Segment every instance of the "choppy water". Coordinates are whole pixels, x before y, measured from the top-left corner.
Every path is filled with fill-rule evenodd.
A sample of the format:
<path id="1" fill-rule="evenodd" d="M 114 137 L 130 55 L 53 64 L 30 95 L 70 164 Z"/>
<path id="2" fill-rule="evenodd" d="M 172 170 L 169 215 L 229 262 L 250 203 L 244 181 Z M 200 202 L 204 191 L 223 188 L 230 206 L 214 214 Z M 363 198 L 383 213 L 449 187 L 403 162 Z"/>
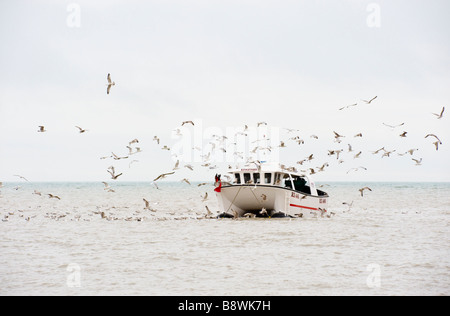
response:
<path id="1" fill-rule="evenodd" d="M 110 183 L 116 193 L 105 192 L 101 183 L 4 183 L 0 198 L 0 295 L 450 295 L 450 254 L 449 247 L 450 183 L 371 183 L 372 192 L 366 192 L 362 198 L 357 190 L 368 183 L 331 183 L 323 189 L 331 195 L 329 210 L 336 214 L 331 218 L 303 219 L 204 219 L 206 204 L 213 212 L 217 211 L 217 202 L 211 185 L 199 187 L 182 183 L 166 183 L 158 190 L 148 183 Z M 143 198 L 149 200 L 156 213 L 144 209 Z M 46 193 L 58 195 L 62 200 L 50 199 Z M 210 195 L 205 203 L 201 201 L 206 191 Z M 354 201 L 351 209 L 341 203 Z M 32 194 L 35 190 L 41 192 L 42 196 Z"/>

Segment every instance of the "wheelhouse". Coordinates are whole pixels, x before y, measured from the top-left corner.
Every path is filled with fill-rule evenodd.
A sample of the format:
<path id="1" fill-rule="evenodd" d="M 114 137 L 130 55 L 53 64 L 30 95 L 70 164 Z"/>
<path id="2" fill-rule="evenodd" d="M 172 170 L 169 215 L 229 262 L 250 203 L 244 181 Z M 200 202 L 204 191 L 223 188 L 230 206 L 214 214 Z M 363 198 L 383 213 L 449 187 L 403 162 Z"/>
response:
<path id="1" fill-rule="evenodd" d="M 318 196 L 324 196 L 328 194 L 320 190 L 316 189 L 314 182 L 312 182 L 308 176 L 293 173 L 277 171 L 267 171 L 255 169 L 240 169 L 232 172 L 233 185 L 246 185 L 269 186 L 283 188 L 309 195 Z"/>

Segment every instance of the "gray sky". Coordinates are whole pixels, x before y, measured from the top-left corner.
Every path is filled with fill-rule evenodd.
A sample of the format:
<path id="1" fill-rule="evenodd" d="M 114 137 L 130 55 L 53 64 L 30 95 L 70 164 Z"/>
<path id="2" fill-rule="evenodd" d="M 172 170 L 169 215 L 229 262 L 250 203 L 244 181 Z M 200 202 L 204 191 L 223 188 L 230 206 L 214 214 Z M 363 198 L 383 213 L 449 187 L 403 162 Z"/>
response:
<path id="1" fill-rule="evenodd" d="M 280 162 L 291 165 L 314 152 L 317 158 L 305 167 L 317 167 L 328 161 L 327 171 L 316 176 L 316 180 L 369 181 L 450 181 L 450 157 L 448 111 L 440 121 L 433 115 L 446 106 L 449 111 L 450 83 L 450 5 L 448 1 L 186 1 L 18 1 L 0 1 L 0 181 L 16 181 L 15 173 L 23 175 L 32 181 L 103 181 L 109 178 L 106 168 L 113 164 L 123 174 L 121 181 L 150 181 L 161 172 L 170 170 L 174 163 L 169 152 L 161 150 L 152 139 L 159 134 L 163 144 L 172 146 L 178 142 L 171 134 L 185 120 L 195 120 L 198 129 L 188 128 L 193 136 L 241 128 L 246 124 L 254 128 L 257 122 L 266 121 L 288 148 L 280 148 L 278 154 Z M 123 161 L 98 159 L 114 152 L 119 155 L 127 153 L 126 144 L 136 137 L 143 152 Z M 183 168 L 175 178 L 211 179 L 218 170 L 209 170 L 194 162 L 196 172 Z M 344 154 L 344 163 L 338 164 L 335 156 L 327 156 L 327 149 L 347 149 L 349 142 L 356 152 Z M 306 143 L 302 146 L 289 141 L 284 127 L 299 129 Z M 370 152 L 383 147 L 397 151 L 390 157 L 380 158 Z M 436 133 L 443 143 L 436 152 L 432 138 L 423 138 L 427 133 Z M 106 95 L 106 74 L 110 72 L 116 84 Z M 397 156 L 410 148 L 420 148 L 413 156 Z M 345 135 L 341 143 L 334 143 L 333 130 Z M 75 125 L 89 129 L 87 133 L 78 135 Z M 346 172 L 358 166 L 365 166 L 368 171 Z M 379 96 L 369 106 L 360 100 Z M 47 133 L 37 133 L 38 125 L 46 125 Z M 392 130 L 381 123 L 404 126 Z M 354 103 L 359 105 L 339 111 L 341 107 Z M 423 159 L 420 167 L 410 158 Z M 404 131 L 408 131 L 406 139 L 397 136 Z M 352 158 L 359 151 L 363 151 L 361 158 Z M 319 140 L 310 139 L 311 134 L 319 135 Z M 361 131 L 364 138 L 353 138 Z M 205 137 L 204 146 L 211 140 Z"/>

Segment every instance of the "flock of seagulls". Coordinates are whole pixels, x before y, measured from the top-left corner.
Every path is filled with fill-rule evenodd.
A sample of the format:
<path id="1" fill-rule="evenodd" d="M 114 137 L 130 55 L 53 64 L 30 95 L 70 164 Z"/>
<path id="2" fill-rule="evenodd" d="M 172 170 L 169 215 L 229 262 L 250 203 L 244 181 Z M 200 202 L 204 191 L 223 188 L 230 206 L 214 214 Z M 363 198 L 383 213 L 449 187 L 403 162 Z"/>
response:
<path id="1" fill-rule="evenodd" d="M 229 144 L 233 145 L 237 148 L 237 143 L 222 135 L 213 135 L 213 141 L 209 142 L 210 150 L 206 152 L 200 148 L 193 146 L 192 150 L 203 151 L 201 166 L 211 170 L 218 168 L 213 162 L 213 155 L 217 150 L 225 154 L 229 149 Z M 302 172 L 308 174 L 315 174 L 319 172 L 323 172 L 330 166 L 327 161 L 317 167 L 308 167 L 298 170 L 305 164 L 310 163 L 316 158 L 313 152 L 297 162 L 295 166 L 281 166 L 284 170 L 294 172 Z M 244 162 L 248 164 L 253 164 L 259 168 L 261 162 L 250 155 L 263 152 L 268 154 L 275 148 L 268 144 L 271 140 L 265 136 L 252 142 L 253 149 L 249 150 L 250 157 Z M 383 147 L 372 151 L 373 156 L 380 154 L 381 158 L 390 157 L 395 153 L 400 156 L 410 155 L 416 166 L 422 165 L 422 158 L 412 157 L 419 149 L 413 148 L 403 152 L 399 152 L 395 149 L 387 149 Z M 99 159 L 111 159 L 115 161 L 128 159 L 133 155 L 142 152 L 138 139 L 133 139 L 125 146 L 128 150 L 127 155 L 118 155 L 113 152 L 110 154 Z M 363 151 L 355 151 L 349 142 L 347 150 L 340 148 L 327 150 L 329 158 L 334 156 L 339 164 L 343 162 L 342 153 L 350 153 L 354 160 L 358 159 L 363 155 Z M 187 164 L 181 165 L 178 158 L 172 170 L 162 173 L 153 179 L 153 185 L 159 190 L 157 182 L 175 174 L 180 169 L 194 170 L 194 166 Z M 299 145 L 303 145 L 306 138 L 296 135 L 282 141 L 275 147 L 282 148 L 288 147 L 288 141 L 292 141 Z M 332 134 L 334 143 L 340 144 L 349 137 L 339 132 L 334 130 Z M 116 172 L 115 166 L 111 166 L 106 170 L 112 180 L 116 180 L 123 175 L 123 172 Z M 429 133 L 424 137 L 432 139 L 436 150 L 443 144 L 437 135 Z M 152 139 L 161 150 L 171 151 L 170 146 L 166 145 L 161 146 L 161 138 L 155 135 Z M 148 199 L 143 198 L 143 211 L 156 212 Z M 245 124 L 241 131 L 236 132 L 235 137 L 247 137 L 249 132 L 249 126 Z M 107 95 L 111 93 L 111 88 L 116 85 L 108 72 L 107 77 Z M 381 123 L 393 131 L 405 126 L 405 123 L 390 125 L 392 124 Z M 364 165 L 348 169 L 347 173 L 368 170 Z M 181 127 L 195 126 L 194 120 L 181 121 Z M 237 159 L 244 159 L 246 153 L 235 150 L 233 154 Z M 106 182 L 102 182 L 106 192 L 115 193 L 114 189 Z M 370 105 L 379 97 L 375 96 L 366 100 L 361 100 L 363 104 Z M 338 108 L 339 111 L 358 106 L 360 103 L 354 103 Z M 444 115 L 445 107 L 438 113 L 432 113 L 439 121 Z M 364 197 L 364 192 L 373 190 L 366 186 L 359 189 L 360 196 Z M 256 128 L 263 128 L 268 125 L 267 122 L 256 122 Z M 44 133 L 48 132 L 45 126 L 41 125 L 38 128 L 37 133 Z M 79 134 L 83 134 L 89 131 L 79 126 L 75 126 Z M 47 193 L 49 199 L 62 200 L 58 195 Z M 299 133 L 298 129 L 285 128 L 288 134 Z M 402 139 L 408 137 L 408 131 L 403 131 L 398 134 Z M 208 202 L 208 192 L 201 196 L 201 202 Z M 180 181 L 191 187 L 191 181 L 185 177 Z M 206 213 L 205 217 L 212 217 L 212 213 L 205 204 Z M 174 129 L 176 136 L 182 136 L 181 128 Z M 359 132 L 353 135 L 353 138 L 363 138 L 363 133 Z M 317 140 L 320 138 L 312 133 L 308 138 Z M 29 182 L 27 178 L 20 175 L 14 175 L 22 180 Z M 227 175 L 223 175 L 227 182 L 234 181 Z M 140 161 L 135 159 L 129 163 L 129 169 L 133 163 Z M 256 214 L 248 213 L 243 217 L 252 217 Z M 33 194 L 42 196 L 42 193 L 35 190 Z M 108 218 L 103 212 L 99 212 L 102 218 Z M 350 209 L 353 203 L 345 203 Z M 209 184 L 202 182 L 198 187 Z M 268 210 L 263 209 L 261 215 Z M 232 169 L 231 164 L 227 168 Z"/>

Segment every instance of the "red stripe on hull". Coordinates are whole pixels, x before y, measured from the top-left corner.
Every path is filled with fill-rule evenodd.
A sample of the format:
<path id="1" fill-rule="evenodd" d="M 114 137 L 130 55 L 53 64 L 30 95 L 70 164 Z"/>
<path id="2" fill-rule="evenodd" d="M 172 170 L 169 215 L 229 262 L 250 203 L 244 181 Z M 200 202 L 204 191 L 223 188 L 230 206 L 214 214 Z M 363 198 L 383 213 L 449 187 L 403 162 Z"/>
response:
<path id="1" fill-rule="evenodd" d="M 290 204 L 290 206 L 302 208 L 307 209 L 313 210 L 317 210 L 319 209 L 315 208 L 304 206 L 292 204 Z"/>

